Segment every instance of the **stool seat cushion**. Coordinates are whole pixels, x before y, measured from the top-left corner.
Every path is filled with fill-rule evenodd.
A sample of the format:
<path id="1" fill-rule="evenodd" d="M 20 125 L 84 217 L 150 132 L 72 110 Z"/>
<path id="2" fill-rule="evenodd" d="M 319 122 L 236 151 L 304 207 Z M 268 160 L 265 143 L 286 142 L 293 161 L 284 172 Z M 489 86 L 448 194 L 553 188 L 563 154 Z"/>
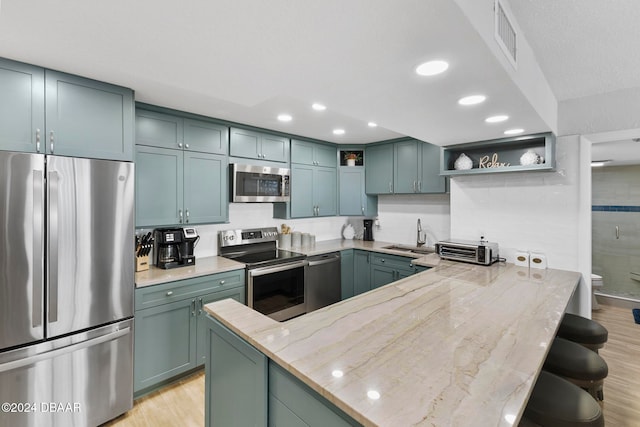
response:
<path id="1" fill-rule="evenodd" d="M 562 338 L 556 337 L 553 341 L 544 364 L 543 369 L 549 372 L 572 379 L 591 381 L 596 381 L 604 379 L 608 374 L 608 366 L 602 357 L 598 354 L 577 343 Z"/>
<path id="2" fill-rule="evenodd" d="M 575 342 L 587 344 L 604 344 L 608 338 L 608 332 L 606 328 L 597 322 L 583 317 L 568 313 L 565 313 L 558 330 L 557 335 L 558 336 Z"/>
<path id="3" fill-rule="evenodd" d="M 543 426 L 566 427 L 604 427 L 604 417 L 599 405 L 590 394 L 571 383 L 553 374 L 542 371 L 537 380 L 524 412 L 524 418 Z"/>

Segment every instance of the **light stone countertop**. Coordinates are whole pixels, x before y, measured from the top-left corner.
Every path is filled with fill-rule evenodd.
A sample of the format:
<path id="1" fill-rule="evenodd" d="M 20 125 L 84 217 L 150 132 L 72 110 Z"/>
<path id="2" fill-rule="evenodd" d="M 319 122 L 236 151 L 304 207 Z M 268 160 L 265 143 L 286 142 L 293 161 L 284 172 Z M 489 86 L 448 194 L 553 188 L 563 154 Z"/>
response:
<path id="1" fill-rule="evenodd" d="M 135 273 L 135 283 L 137 288 L 218 273 L 244 268 L 245 264 L 218 256 L 197 258 L 195 266 L 166 269 L 158 268 L 152 265 L 149 270 Z M 333 240 L 321 241 L 310 247 L 297 247 L 287 248 L 287 250 L 304 253 L 309 256 L 350 249 L 359 249 L 405 256 L 415 258 L 414 264 L 430 267 L 437 265 L 439 261 L 439 257 L 433 254 L 425 256 L 387 249 L 383 246 L 390 246 L 394 243 L 385 242 L 354 240 L 335 239 Z"/>
<path id="2" fill-rule="evenodd" d="M 439 265 L 429 270 L 291 320 L 279 323 L 231 299 L 205 305 L 206 311 L 266 355 L 365 426 L 512 426 L 518 422 L 562 316 L 580 278 L 580 273 L 557 270 L 535 270 L 502 263 L 487 267 L 441 260 Z M 381 397 L 375 401 L 366 395 L 371 390 L 377 391 Z M 336 370 L 343 372 L 341 378 L 331 375 Z"/>
<path id="3" fill-rule="evenodd" d="M 135 273 L 135 283 L 137 288 L 186 279 L 245 268 L 245 264 L 221 257 L 216 256 L 212 257 L 196 258 L 196 264 L 192 266 L 169 269 L 164 269 L 158 268 L 152 265 L 149 270 Z"/>

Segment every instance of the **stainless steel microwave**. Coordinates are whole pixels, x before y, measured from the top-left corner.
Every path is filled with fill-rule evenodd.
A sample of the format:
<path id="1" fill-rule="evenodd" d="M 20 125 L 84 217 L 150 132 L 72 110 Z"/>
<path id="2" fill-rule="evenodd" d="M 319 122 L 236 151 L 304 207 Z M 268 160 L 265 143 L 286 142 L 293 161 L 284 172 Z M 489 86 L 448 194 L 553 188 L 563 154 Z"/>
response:
<path id="1" fill-rule="evenodd" d="M 288 202 L 290 199 L 290 169 L 284 168 L 241 164 L 234 163 L 230 164 L 231 184 L 231 202 Z"/>

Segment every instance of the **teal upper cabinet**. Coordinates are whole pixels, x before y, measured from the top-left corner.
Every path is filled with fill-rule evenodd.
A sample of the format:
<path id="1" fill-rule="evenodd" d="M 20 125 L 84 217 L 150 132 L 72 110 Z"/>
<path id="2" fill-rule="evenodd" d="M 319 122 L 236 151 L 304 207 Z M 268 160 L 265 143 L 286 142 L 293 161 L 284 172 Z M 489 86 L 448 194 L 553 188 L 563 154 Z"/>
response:
<path id="1" fill-rule="evenodd" d="M 228 216 L 227 191 L 226 156 L 138 145 L 136 149 L 136 227 L 225 222 Z"/>
<path id="2" fill-rule="evenodd" d="M 288 162 L 289 158 L 289 139 L 284 137 L 248 130 L 236 128 L 231 128 L 230 132 L 229 153 L 231 157 L 240 157 L 275 162 Z"/>
<path id="3" fill-rule="evenodd" d="M 440 176 L 440 148 L 432 144 L 415 140 L 408 140 L 394 143 L 394 193 L 398 194 L 415 193 L 442 193 L 446 191 L 446 181 L 444 177 Z"/>
<path id="4" fill-rule="evenodd" d="M 447 182 L 445 177 L 440 175 L 441 147 L 425 142 L 418 142 L 420 149 L 420 157 L 421 161 L 418 173 L 418 192 L 423 193 L 445 193 L 447 190 Z"/>
<path id="5" fill-rule="evenodd" d="M 205 153 L 190 153 L 184 152 L 184 223 L 208 223 L 225 222 L 227 218 L 227 157 Z"/>
<path id="6" fill-rule="evenodd" d="M 310 165 L 314 166 L 337 167 L 337 153 L 336 146 L 297 140 L 291 140 L 291 162 L 294 163 Z"/>
<path id="7" fill-rule="evenodd" d="M 183 208 L 183 151 L 137 145 L 136 150 L 136 166 L 135 170 L 136 178 L 136 226 L 154 226 L 174 224 L 178 224 L 180 220 L 180 212 Z"/>
<path id="8" fill-rule="evenodd" d="M 6 60 L 0 58 L 0 119 L 0 150 L 6 150 L 32 152 L 44 152 L 45 133 L 44 82 L 44 70 L 38 67 Z"/>
<path id="9" fill-rule="evenodd" d="M 392 144 L 381 144 L 367 147 L 365 151 L 366 161 L 366 174 L 365 178 L 367 194 L 391 194 L 394 192 L 393 181 L 394 177 L 393 172 L 394 167 L 393 156 L 394 149 Z"/>
<path id="10" fill-rule="evenodd" d="M 186 118 L 180 116 L 141 109 L 136 109 L 136 144 L 189 151 L 223 155 L 227 153 L 228 138 L 228 128 L 219 124 L 202 120 Z"/>
<path id="11" fill-rule="evenodd" d="M 227 188 L 227 166 L 228 128 L 206 120 L 200 120 L 176 114 L 170 114 L 138 108 L 136 114 L 136 226 L 163 226 L 181 224 L 196 224 L 225 222 L 228 217 Z"/>
<path id="12" fill-rule="evenodd" d="M 46 125 L 47 131 L 46 140 L 47 152 L 60 155 L 133 161 L 133 129 L 134 111 L 133 94 L 132 90 L 75 76 L 47 70 L 45 74 L 46 86 Z"/>
<path id="13" fill-rule="evenodd" d="M 0 149 L 47 153 L 71 156 L 132 161 L 133 157 L 133 93 L 130 89 L 11 61 L 0 58 L 0 91 L 2 95 L 0 102 Z"/>
<path id="14" fill-rule="evenodd" d="M 394 144 L 394 193 L 414 193 L 418 192 L 418 165 L 419 161 L 418 150 L 418 146 L 416 141 L 402 141 Z"/>
<path id="15" fill-rule="evenodd" d="M 398 194 L 421 193 L 441 193 L 446 192 L 446 179 L 440 175 L 440 147 L 428 143 L 411 139 L 374 145 L 366 148 L 366 194 Z"/>
<path id="16" fill-rule="evenodd" d="M 333 216 L 337 215 L 337 203 L 336 199 L 337 185 L 336 168 L 332 168 L 294 164 L 291 169 L 291 199 L 290 206 L 292 218 L 319 216 Z"/>
<path id="17" fill-rule="evenodd" d="M 340 215 L 349 216 L 373 216 L 377 215 L 377 196 L 370 196 L 365 193 L 365 171 L 363 167 L 339 167 L 339 209 Z"/>

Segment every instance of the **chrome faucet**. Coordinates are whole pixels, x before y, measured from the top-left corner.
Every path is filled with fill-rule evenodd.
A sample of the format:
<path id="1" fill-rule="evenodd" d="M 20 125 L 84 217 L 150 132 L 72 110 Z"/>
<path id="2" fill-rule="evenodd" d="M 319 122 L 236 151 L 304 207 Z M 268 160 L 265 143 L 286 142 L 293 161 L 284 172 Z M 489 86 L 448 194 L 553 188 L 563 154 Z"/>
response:
<path id="1" fill-rule="evenodd" d="M 425 244 L 426 242 L 426 233 L 423 232 L 420 219 L 418 219 L 417 222 L 417 246 L 421 246 Z"/>

